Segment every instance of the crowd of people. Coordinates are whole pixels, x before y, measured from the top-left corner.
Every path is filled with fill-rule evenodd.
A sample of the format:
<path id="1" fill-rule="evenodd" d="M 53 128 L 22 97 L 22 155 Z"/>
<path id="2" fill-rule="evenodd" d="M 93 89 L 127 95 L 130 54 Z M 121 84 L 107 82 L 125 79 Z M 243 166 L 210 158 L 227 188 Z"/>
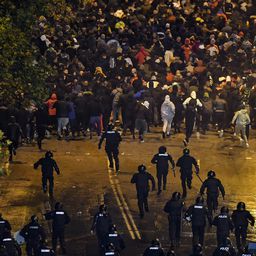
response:
<path id="1" fill-rule="evenodd" d="M 30 143 L 35 139 L 39 149 L 42 149 L 42 141 L 46 135 L 57 133 L 57 138 L 70 140 L 84 135 L 92 138 L 95 132 L 100 139 L 99 147 L 106 138 L 106 151 L 112 168 L 119 172 L 118 148 L 121 138 L 109 123 L 115 124 L 125 137 L 128 130 L 134 140 L 138 131 L 139 142 L 144 142 L 146 133 L 154 126 L 161 126 L 161 135 L 163 139 L 169 139 L 173 133 L 185 132 L 183 143 L 187 148 L 194 130 L 197 137 L 204 136 L 209 129 L 214 130 L 220 138 L 224 136 L 224 132 L 233 126 L 232 133 L 237 136 L 245 147 L 249 147 L 249 130 L 256 127 L 256 2 L 251 0 L 213 0 L 209 1 L 193 0 L 130 0 L 99 0 L 86 2 L 80 1 L 69 1 L 69 18 L 59 16 L 53 17 L 40 16 L 35 23 L 31 44 L 39 49 L 38 58 L 44 58 L 56 73 L 48 79 L 46 85 L 49 89 L 49 94 L 41 104 L 35 104 L 32 99 L 30 105 L 24 106 L 21 101 L 11 106 L 1 98 L 0 107 L 0 127 L 9 141 L 10 162 L 21 142 Z M 248 220 L 254 225 L 253 217 L 245 210 L 245 205 L 241 202 L 237 208 L 238 213 L 227 223 L 235 226 L 236 236 L 242 236 L 242 244 L 237 242 L 238 249 L 244 250 Z M 163 146 L 151 161 L 158 167 L 158 195 L 165 189 L 168 164 L 160 167 L 161 157 L 167 158 L 174 168 L 175 164 Z M 191 158 L 189 173 L 185 167 L 182 179 L 183 194 L 174 193 L 172 200 L 179 209 L 183 208 L 182 200 L 186 197 L 186 189 L 191 187 L 192 164 L 198 169 L 197 163 Z M 59 172 L 48 151 L 47 160 L 41 159 L 35 164 L 35 168 L 46 163 L 51 166 L 50 174 L 43 181 L 43 188 L 45 193 L 47 181 L 50 181 L 50 194 L 53 194 L 53 170 Z M 205 217 L 209 217 L 210 223 L 218 226 L 218 220 L 212 221 L 203 205 L 202 198 L 198 198 L 195 205 L 188 209 L 187 217 L 192 216 L 192 230 L 194 208 L 205 213 L 199 223 L 205 223 Z M 57 205 L 54 213 L 47 215 L 49 219 L 57 218 L 62 229 L 69 221 L 61 205 Z M 137 193 L 141 218 L 147 210 L 146 193 Z M 154 241 L 143 255 L 165 255 L 163 254 L 149 254 L 161 250 L 159 241 Z M 0 238 L 10 242 L 10 227 L 5 223 Z M 116 227 L 110 222 L 106 227 L 105 235 L 117 233 Z M 202 238 L 194 244 L 194 256 L 202 254 L 202 250 L 197 242 L 204 243 Z M 138 179 L 146 173 L 146 167 L 140 166 L 140 173 L 131 180 L 137 185 Z M 211 211 L 216 209 L 216 197 L 211 197 L 207 203 Z M 203 231 L 201 227 L 196 227 L 193 231 L 200 237 Z M 105 207 L 101 208 L 97 220 L 105 216 Z M 110 253 L 116 250 L 104 241 L 104 248 L 108 248 Z M 182 169 L 185 160 L 181 158 L 176 164 Z M 179 244 L 170 230 L 170 236 L 173 244 Z M 218 246 L 229 247 L 226 234 L 225 245 L 218 241 Z M 227 216 L 227 209 L 222 208 L 220 216 Z M 55 239 L 62 239 L 57 229 Z M 119 238 L 120 247 L 124 248 L 124 243 Z M 42 245 L 36 245 L 43 250 L 49 250 Z M 170 218 L 170 225 L 174 226 L 175 221 Z M 95 221 L 92 230 L 98 229 Z M 184 150 L 184 158 L 190 153 Z M 174 218 L 178 219 L 179 212 L 176 212 Z M 44 236 L 39 234 L 40 240 L 44 240 Z M 168 207 L 164 209 L 171 215 Z M 56 251 L 56 240 L 53 246 Z M 31 221 L 36 221 L 34 216 Z M 54 253 L 50 250 L 45 252 Z"/>

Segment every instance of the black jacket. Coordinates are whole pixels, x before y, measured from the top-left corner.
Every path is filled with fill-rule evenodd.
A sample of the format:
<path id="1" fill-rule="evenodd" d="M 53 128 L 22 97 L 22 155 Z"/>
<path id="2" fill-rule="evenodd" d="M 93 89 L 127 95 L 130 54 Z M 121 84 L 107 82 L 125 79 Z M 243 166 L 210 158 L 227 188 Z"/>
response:
<path id="1" fill-rule="evenodd" d="M 244 227 L 248 227 L 249 221 L 252 226 L 253 226 L 255 221 L 254 217 L 251 215 L 249 211 L 245 210 L 239 211 L 241 210 L 234 210 L 231 217 L 234 224 L 235 228 Z"/>
<path id="2" fill-rule="evenodd" d="M 149 180 L 151 181 L 152 185 L 152 190 L 156 189 L 155 188 L 155 182 L 154 178 L 150 173 L 146 172 L 139 172 L 134 174 L 131 180 L 131 183 L 136 184 L 136 188 L 138 193 L 143 192 L 148 192 L 150 188 L 149 185 Z"/>
<path id="3" fill-rule="evenodd" d="M 103 144 L 103 140 L 106 139 L 106 143 L 105 148 L 108 149 L 114 149 L 118 148 L 119 145 L 122 140 L 121 136 L 120 136 L 119 132 L 115 131 L 107 131 L 103 133 L 99 142 L 98 148 L 99 147 L 100 149 L 102 142 Z"/>
<path id="4" fill-rule="evenodd" d="M 21 128 L 19 124 L 15 122 L 16 123 L 9 123 L 7 127 L 7 131 L 6 135 L 7 139 L 11 140 L 10 141 L 18 143 L 20 136 L 22 136 L 22 132 Z"/>
<path id="5" fill-rule="evenodd" d="M 172 165 L 172 169 L 173 168 L 175 167 L 175 163 L 171 156 L 167 153 L 162 154 L 158 153 L 159 154 L 155 154 L 151 161 L 152 164 L 156 164 L 157 171 L 164 172 L 168 172 L 169 166 L 169 161 Z"/>
<path id="6" fill-rule="evenodd" d="M 59 100 L 54 103 L 52 108 L 56 108 L 56 114 L 57 118 L 68 118 L 68 115 L 70 111 L 70 109 L 69 104 L 65 101 Z"/>
<path id="7" fill-rule="evenodd" d="M 183 156 L 179 158 L 176 164 L 176 166 L 180 167 L 181 176 L 186 176 L 187 173 L 192 173 L 192 167 L 194 164 L 194 168 L 195 166 L 197 174 L 199 171 L 199 167 L 195 158 L 189 155 L 183 155 Z"/>
<path id="8" fill-rule="evenodd" d="M 2 238 L 2 234 L 3 235 L 5 231 L 11 231 L 11 227 L 10 223 L 6 220 L 0 217 L 0 238 Z"/>
<path id="9" fill-rule="evenodd" d="M 109 245 L 111 243 L 113 244 L 115 248 L 119 251 L 124 249 L 125 248 L 125 244 L 123 238 L 116 232 L 109 232 L 105 237 L 103 243 L 103 245 L 106 249 L 107 245 Z"/>
<path id="10" fill-rule="evenodd" d="M 36 221 L 32 222 L 34 221 L 31 222 L 25 226 L 24 227 L 20 232 L 20 235 L 24 237 L 27 242 L 33 241 L 36 242 L 44 241 L 46 237 L 43 227 L 37 222 Z"/>
<path id="11" fill-rule="evenodd" d="M 55 210 L 51 212 L 45 214 L 45 219 L 48 220 L 52 220 L 52 224 L 53 232 L 64 231 L 65 225 L 69 224 L 71 220 L 67 213 L 63 210 Z"/>
<path id="12" fill-rule="evenodd" d="M 192 224 L 192 226 L 205 226 L 206 224 L 206 217 L 208 220 L 209 224 L 211 224 L 211 217 L 206 207 L 202 204 L 197 204 L 190 206 L 186 213 L 186 216 L 191 216 Z"/>
<path id="13" fill-rule="evenodd" d="M 35 163 L 34 164 L 34 169 L 37 169 L 39 166 L 40 165 L 42 166 L 41 171 L 42 169 L 42 176 L 47 177 L 53 177 L 53 175 L 54 169 L 59 176 L 60 172 L 57 164 L 56 161 L 51 158 L 41 158 Z"/>
<path id="14" fill-rule="evenodd" d="M 207 190 L 207 194 L 214 195 L 218 195 L 220 190 L 223 197 L 225 196 L 225 191 L 223 186 L 220 180 L 213 177 L 209 177 L 211 178 L 206 179 L 203 183 L 201 187 L 200 192 L 202 195 L 204 192 L 206 188 Z"/>
<path id="15" fill-rule="evenodd" d="M 105 235 L 108 233 L 109 227 L 112 223 L 112 221 L 111 217 L 108 213 L 104 213 L 98 212 L 98 213 L 94 215 L 93 223 L 91 229 L 92 231 L 96 230 L 96 234 Z"/>
<path id="16" fill-rule="evenodd" d="M 183 200 L 169 200 L 166 204 L 164 208 L 164 211 L 169 214 L 170 218 L 171 216 L 171 221 L 175 221 L 180 219 L 181 217 L 184 205 L 184 204 Z"/>
<path id="17" fill-rule="evenodd" d="M 144 251 L 143 256 L 165 256 L 165 254 L 162 248 L 158 246 L 153 246 L 153 245 L 149 247 Z"/>
<path id="18" fill-rule="evenodd" d="M 232 231 L 234 227 L 230 216 L 227 214 L 219 214 L 219 215 L 215 217 L 212 223 L 212 225 L 216 226 L 217 230 L 215 231 L 220 234 L 224 234 L 229 235 L 230 231 Z"/>

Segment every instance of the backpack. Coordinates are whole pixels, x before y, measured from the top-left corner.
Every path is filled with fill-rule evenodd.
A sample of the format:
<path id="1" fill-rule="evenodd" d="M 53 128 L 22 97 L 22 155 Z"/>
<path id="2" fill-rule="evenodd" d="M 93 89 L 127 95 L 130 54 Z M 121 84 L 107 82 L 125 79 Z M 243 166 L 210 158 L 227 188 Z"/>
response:
<path id="1" fill-rule="evenodd" d="M 187 106 L 187 111 L 195 113 L 196 111 L 197 103 L 197 99 L 193 99 L 191 98 Z"/>

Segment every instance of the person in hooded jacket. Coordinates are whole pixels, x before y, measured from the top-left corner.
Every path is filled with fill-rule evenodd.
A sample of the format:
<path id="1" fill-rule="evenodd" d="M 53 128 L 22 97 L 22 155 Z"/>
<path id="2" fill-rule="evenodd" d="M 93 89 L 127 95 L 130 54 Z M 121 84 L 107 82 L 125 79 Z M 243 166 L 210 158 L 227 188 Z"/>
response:
<path id="1" fill-rule="evenodd" d="M 170 135 L 171 128 L 173 119 L 175 115 L 175 105 L 170 100 L 170 96 L 166 94 L 165 99 L 161 107 L 161 115 L 163 123 L 163 131 L 162 135 L 164 139 L 167 134 L 168 138 Z"/>
<path id="2" fill-rule="evenodd" d="M 174 246 L 179 246 L 180 244 L 180 236 L 181 226 L 182 216 L 182 212 L 184 208 L 184 202 L 181 198 L 181 194 L 178 192 L 174 192 L 171 199 L 165 205 L 164 210 L 167 214 L 168 212 L 169 228 L 169 235 L 171 243 L 171 248 L 174 248 Z"/>
<path id="3" fill-rule="evenodd" d="M 185 110 L 185 118 L 186 136 L 184 140 L 183 139 L 184 146 L 187 146 L 189 142 L 189 140 L 193 132 L 194 124 L 195 124 L 196 114 L 198 110 L 199 106 L 201 109 L 202 105 L 202 104 L 198 98 L 197 100 L 197 96 L 195 91 L 192 91 L 189 97 L 183 102 L 183 106 Z"/>
<path id="4" fill-rule="evenodd" d="M 57 100 L 57 95 L 54 93 L 53 93 L 50 98 L 51 99 L 49 99 L 44 103 L 46 104 L 48 108 L 49 122 L 48 124 L 54 127 L 56 127 L 56 108 L 53 107 L 54 104 Z"/>
<path id="5" fill-rule="evenodd" d="M 241 142 L 245 142 L 246 147 L 248 148 L 249 146 L 248 139 L 246 133 L 246 126 L 250 124 L 250 118 L 248 113 L 244 105 L 242 107 L 241 105 L 241 110 L 237 111 L 234 116 L 231 123 L 234 125 L 235 123 L 235 132 L 236 136 L 238 136 Z M 242 137 L 239 135 L 242 134 Z"/>
<path id="6" fill-rule="evenodd" d="M 144 209 L 147 213 L 149 211 L 148 202 L 148 194 L 150 189 L 149 185 L 149 181 L 151 181 L 152 185 L 152 191 L 156 190 L 155 189 L 155 182 L 154 178 L 151 174 L 146 171 L 146 167 L 144 165 L 140 165 L 139 167 L 138 165 L 138 172 L 140 173 L 135 173 L 132 178 L 131 181 L 132 184 L 136 184 L 137 195 L 139 211 L 140 211 L 140 217 L 143 218 L 144 216 Z"/>

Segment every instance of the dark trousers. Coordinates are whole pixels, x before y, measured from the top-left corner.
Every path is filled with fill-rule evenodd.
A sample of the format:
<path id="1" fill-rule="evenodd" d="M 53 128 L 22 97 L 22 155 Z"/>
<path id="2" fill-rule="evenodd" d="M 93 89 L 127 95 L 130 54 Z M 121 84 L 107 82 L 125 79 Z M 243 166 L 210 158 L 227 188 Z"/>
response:
<path id="1" fill-rule="evenodd" d="M 166 188 L 167 178 L 168 172 L 164 172 L 160 171 L 161 172 L 157 172 L 158 187 L 158 191 L 162 190 L 162 180 L 163 182 L 163 187 L 164 191 Z"/>
<path id="2" fill-rule="evenodd" d="M 210 214 L 212 214 L 212 212 L 217 210 L 218 206 L 218 195 L 216 194 L 207 194 L 207 206 Z"/>
<path id="3" fill-rule="evenodd" d="M 148 211 L 148 201 L 147 199 L 148 195 L 148 191 L 141 191 L 137 192 L 138 205 L 140 213 L 141 214 L 143 215 L 144 214 L 144 210 L 147 211 Z"/>
<path id="4" fill-rule="evenodd" d="M 194 125 L 195 121 L 195 114 L 190 112 L 188 113 L 186 113 L 185 119 L 186 135 L 186 141 L 189 142 L 189 138 L 190 138 L 193 132 Z"/>
<path id="5" fill-rule="evenodd" d="M 183 193 L 182 196 L 185 197 L 187 196 L 187 186 L 190 190 L 191 189 L 192 183 L 192 173 L 190 174 L 190 173 L 185 176 L 181 176 L 181 180 Z"/>
<path id="6" fill-rule="evenodd" d="M 42 146 L 42 140 L 44 139 L 46 130 L 46 126 L 40 125 L 41 126 L 37 126 L 37 136 L 38 134 L 37 139 L 37 144 L 39 149 L 41 150 Z"/>
<path id="7" fill-rule="evenodd" d="M 215 121 L 218 125 L 218 130 L 223 130 L 225 126 L 225 112 L 216 112 L 214 116 L 215 117 Z"/>
<path id="8" fill-rule="evenodd" d="M 194 246 L 199 243 L 202 245 L 203 245 L 204 241 L 205 226 L 193 226 L 192 224 L 192 229 L 193 237 L 192 241 Z"/>
<path id="9" fill-rule="evenodd" d="M 168 216 L 169 224 L 169 235 L 171 243 L 172 246 L 176 245 L 180 242 L 180 238 L 181 222 L 181 218 L 174 218 L 170 216 Z"/>
<path id="10" fill-rule="evenodd" d="M 206 132 L 207 128 L 208 130 L 209 121 L 210 123 L 211 113 L 207 112 L 203 112 L 202 115 L 202 120 L 201 125 L 203 132 Z"/>
<path id="11" fill-rule="evenodd" d="M 18 142 L 16 141 L 12 141 L 10 145 L 8 146 L 9 154 L 9 161 L 12 161 L 13 159 L 13 155 L 17 154 L 16 153 L 16 149 L 18 148 Z"/>
<path id="12" fill-rule="evenodd" d="M 241 245 L 243 248 L 246 244 L 247 231 L 247 227 L 245 226 L 240 226 L 235 228 L 235 233 L 237 248 L 241 248 Z"/>
<path id="13" fill-rule="evenodd" d="M 39 248 L 40 246 L 39 241 L 28 241 L 26 244 L 26 250 L 27 256 L 35 256 L 39 255 Z"/>
<path id="14" fill-rule="evenodd" d="M 116 171 L 119 170 L 119 159 L 118 154 L 119 156 L 119 152 L 118 148 L 111 149 L 107 148 L 105 149 L 108 157 L 109 163 L 109 167 L 112 168 L 113 168 L 114 164 L 113 166 L 114 162 L 113 164 L 113 159 L 114 157 Z"/>
<path id="15" fill-rule="evenodd" d="M 60 245 L 63 255 L 66 251 L 65 247 L 65 243 L 64 230 L 53 230 L 52 237 L 52 247 L 55 252 L 56 252 L 58 240 L 59 240 Z"/>
<path id="16" fill-rule="evenodd" d="M 54 181 L 54 177 L 50 177 L 42 176 L 42 184 L 43 192 L 46 193 L 47 191 L 47 180 L 49 183 L 49 193 L 52 197 L 53 193 Z"/>
<path id="17" fill-rule="evenodd" d="M 229 232 L 225 232 L 221 231 L 223 232 L 218 232 L 216 233 L 217 239 L 217 243 L 218 247 L 222 245 L 226 244 L 226 238 L 229 237 Z"/>

